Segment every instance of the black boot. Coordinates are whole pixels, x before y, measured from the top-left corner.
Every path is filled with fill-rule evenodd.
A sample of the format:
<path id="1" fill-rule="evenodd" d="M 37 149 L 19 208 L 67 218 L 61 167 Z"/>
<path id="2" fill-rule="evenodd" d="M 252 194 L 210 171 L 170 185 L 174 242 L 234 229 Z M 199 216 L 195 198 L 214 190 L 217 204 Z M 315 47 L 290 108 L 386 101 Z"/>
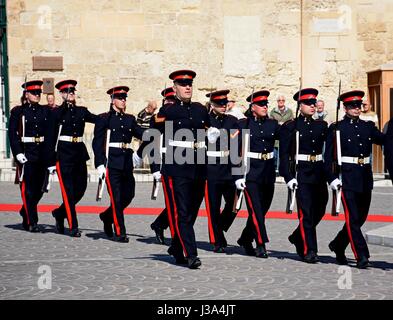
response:
<path id="1" fill-rule="evenodd" d="M 364 269 L 370 266 L 370 263 L 367 257 L 363 256 L 361 257 L 357 260 L 357 262 L 356 266 L 360 269 Z"/>
<path id="2" fill-rule="evenodd" d="M 265 245 L 260 245 L 259 247 L 259 244 L 255 250 L 256 256 L 257 257 L 264 258 L 268 258 L 268 256 Z"/>
<path id="3" fill-rule="evenodd" d="M 70 232 L 70 236 L 73 237 L 81 237 L 81 231 L 77 228 L 73 229 L 71 229 Z"/>
<path id="4" fill-rule="evenodd" d="M 41 231 L 38 225 L 34 223 L 35 224 L 30 225 L 29 227 L 29 231 L 33 233 L 41 232 Z"/>
<path id="5" fill-rule="evenodd" d="M 216 253 L 225 253 L 225 251 L 224 246 L 220 245 L 221 244 L 216 244 L 214 247 L 213 251 Z"/>
<path id="6" fill-rule="evenodd" d="M 160 227 L 156 226 L 153 224 L 151 224 L 151 228 L 155 233 L 156 240 L 158 244 L 162 244 L 165 245 L 164 233 L 164 229 L 163 229 Z"/>
<path id="7" fill-rule="evenodd" d="M 125 235 L 120 235 L 122 236 L 115 236 L 114 240 L 118 242 L 124 243 L 128 243 L 129 242 L 129 238 Z"/>
<path id="8" fill-rule="evenodd" d="M 55 208 L 55 210 L 52 211 L 52 215 L 55 219 L 56 221 L 55 225 L 56 231 L 60 234 L 64 234 L 64 219 L 63 217 L 59 217 Z"/>
<path id="9" fill-rule="evenodd" d="M 27 222 L 27 219 L 25 215 L 23 215 L 22 218 L 23 219 L 22 222 L 22 228 L 27 231 L 29 231 L 29 226 Z"/>
<path id="10" fill-rule="evenodd" d="M 298 243 L 299 242 L 296 242 L 293 236 L 294 235 L 290 235 L 288 238 L 289 242 L 294 245 L 295 245 L 296 251 L 299 256 L 299 257 L 303 259 L 304 258 L 304 254 L 303 245 Z"/>
<path id="11" fill-rule="evenodd" d="M 104 216 L 102 212 L 99 216 L 100 216 L 100 220 L 103 221 L 104 225 L 104 232 L 107 236 L 109 238 L 113 238 L 113 231 L 112 222 L 108 221 L 110 220 Z"/>
<path id="12" fill-rule="evenodd" d="M 188 261 L 188 267 L 191 269 L 197 269 L 201 266 L 201 262 L 199 258 L 197 257 L 190 257 L 186 260 Z"/>
<path id="13" fill-rule="evenodd" d="M 176 252 L 176 250 L 171 246 L 170 246 L 167 251 L 167 252 L 175 258 L 176 262 L 176 264 L 187 264 L 188 262 L 184 256 L 182 252 Z"/>
<path id="14" fill-rule="evenodd" d="M 333 242 L 330 242 L 328 246 L 330 250 L 336 254 L 336 260 L 339 265 L 348 265 L 348 261 L 345 255 L 345 251 L 341 251 L 334 247 Z"/>
<path id="15" fill-rule="evenodd" d="M 318 262 L 319 260 L 317 255 L 314 251 L 310 250 L 306 255 L 305 257 L 304 255 L 304 261 L 308 263 L 312 263 L 313 264 Z"/>
<path id="16" fill-rule="evenodd" d="M 240 237 L 237 241 L 238 244 L 244 248 L 246 254 L 250 256 L 256 256 L 256 254 L 251 242 L 249 242 L 243 241 Z"/>

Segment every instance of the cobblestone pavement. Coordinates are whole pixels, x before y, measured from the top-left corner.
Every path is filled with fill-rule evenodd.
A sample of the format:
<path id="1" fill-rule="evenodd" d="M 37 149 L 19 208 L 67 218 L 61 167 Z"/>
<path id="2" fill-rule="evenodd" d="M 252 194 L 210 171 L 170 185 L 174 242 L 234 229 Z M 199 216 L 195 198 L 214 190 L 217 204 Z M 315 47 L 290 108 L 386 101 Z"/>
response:
<path id="1" fill-rule="evenodd" d="M 312 266 L 300 261 L 287 237 L 297 224 L 296 220 L 268 219 L 267 226 L 270 241 L 268 248 L 270 257 L 266 259 L 245 256 L 236 242 L 246 220 L 239 217 L 226 235 L 229 245 L 226 254 L 214 254 L 208 240 L 206 217 L 198 217 L 195 227 L 202 266 L 199 270 L 191 270 L 183 266 L 175 265 L 173 259 L 166 254 L 167 246 L 157 245 L 149 226 L 155 216 L 143 215 L 127 215 L 125 219 L 130 243 L 122 244 L 108 240 L 103 233 L 101 222 L 96 214 L 79 214 L 79 223 L 83 233 L 81 239 L 55 233 L 53 226 L 54 220 L 50 214 L 40 213 L 40 223 L 46 228 L 44 233 L 34 234 L 21 230 L 18 212 L 0 212 L 0 300 L 15 299 L 163 299 L 207 299 L 254 299 L 393 299 L 393 248 L 370 245 L 371 259 L 373 267 L 366 270 L 338 266 L 326 246 L 344 222 L 322 221 L 318 228 L 320 262 Z M 392 198 L 391 188 L 376 189 L 371 213 L 390 214 Z M 146 200 L 152 186 L 145 184 L 137 184 L 137 197 L 132 204 L 137 207 L 160 207 L 163 202 Z M 6 183 L 0 183 L 0 203 L 20 203 L 17 187 Z M 278 185 L 272 210 L 282 210 L 285 189 Z M 52 193 L 44 197 L 42 204 L 53 204 L 60 200 L 56 185 Z M 42 289 L 42 275 L 49 276 L 45 265 L 50 267 L 52 278 L 51 289 Z M 82 204 L 97 205 L 93 202 L 95 185 L 90 185 Z M 386 225 L 386 223 L 367 222 L 362 231 L 366 231 Z M 350 259 L 350 266 L 354 265 L 352 252 L 348 249 L 347 254 Z M 44 281 L 44 286 L 51 283 Z"/>

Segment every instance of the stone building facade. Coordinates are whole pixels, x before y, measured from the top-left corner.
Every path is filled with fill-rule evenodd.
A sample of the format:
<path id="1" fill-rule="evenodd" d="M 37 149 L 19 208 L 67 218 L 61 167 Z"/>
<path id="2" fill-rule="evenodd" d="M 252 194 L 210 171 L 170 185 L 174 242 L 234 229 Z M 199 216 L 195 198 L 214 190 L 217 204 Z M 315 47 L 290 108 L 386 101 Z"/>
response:
<path id="1" fill-rule="evenodd" d="M 300 78 L 304 87 L 314 86 L 320 90 L 320 98 L 324 99 L 329 113 L 334 113 L 339 79 L 342 79 L 342 90 L 359 89 L 367 90 L 367 72 L 393 60 L 393 0 L 386 0 L 200 0 L 13 0 L 7 2 L 10 92 L 11 106 L 18 103 L 21 92 L 20 86 L 26 74 L 28 79 L 50 77 L 58 81 L 69 77 L 78 80 L 78 102 L 97 113 L 107 110 L 110 103 L 105 90 L 116 85 L 128 85 L 131 89 L 129 94 L 128 111 L 135 114 L 151 99 L 160 100 L 160 91 L 171 84 L 167 74 L 178 68 L 191 68 L 197 72 L 194 89 L 195 101 L 206 102 L 205 94 L 213 88 L 227 88 L 232 90 L 233 97 L 241 104 L 246 105 L 245 99 L 252 91 L 264 88 L 271 90 L 271 106 L 276 106 L 275 99 L 278 94 L 284 94 L 290 107 L 295 106 L 292 96 L 299 87 Z M 63 71 L 32 71 L 32 56 L 63 56 Z"/>

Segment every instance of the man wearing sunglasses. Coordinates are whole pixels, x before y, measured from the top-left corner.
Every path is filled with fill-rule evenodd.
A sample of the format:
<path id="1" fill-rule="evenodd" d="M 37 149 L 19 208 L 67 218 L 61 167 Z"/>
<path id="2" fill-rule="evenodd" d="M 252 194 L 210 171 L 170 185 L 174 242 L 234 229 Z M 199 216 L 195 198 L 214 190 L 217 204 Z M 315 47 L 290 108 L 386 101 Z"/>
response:
<path id="1" fill-rule="evenodd" d="M 295 119 L 287 122 L 282 125 L 280 136 L 280 165 L 279 169 L 280 173 L 284 178 L 288 188 L 292 190 L 296 189 L 296 198 L 299 222 L 299 226 L 295 230 L 288 238 L 291 243 L 295 245 L 298 255 L 307 263 L 318 263 L 316 227 L 324 215 L 328 199 L 328 193 L 322 155 L 323 148 L 326 138 L 328 124 L 325 121 L 312 119 L 316 109 L 318 90 L 313 88 L 305 88 L 296 93 L 293 98 L 298 104 L 300 115 Z"/>
<path id="2" fill-rule="evenodd" d="M 63 199 L 63 203 L 51 213 L 56 221 L 56 228 L 58 233 L 64 234 L 64 219 L 67 218 L 71 237 L 80 237 L 81 233 L 78 227 L 78 223 L 76 209 L 76 204 L 82 199 L 87 187 L 87 170 L 86 161 L 90 159 L 85 145 L 83 141 L 83 136 L 85 127 L 85 123 L 95 123 L 97 119 L 96 115 L 91 113 L 86 107 L 76 106 L 76 87 L 77 81 L 73 80 L 65 80 L 57 83 L 55 86 L 60 92 L 63 102 L 58 108 L 52 109 L 52 120 L 53 132 L 51 141 L 52 145 L 52 164 L 57 171 Z"/>
<path id="3" fill-rule="evenodd" d="M 23 204 L 20 213 L 23 219 L 22 226 L 26 231 L 35 232 L 39 232 L 38 221 L 37 206 L 43 194 L 42 187 L 44 182 L 49 161 L 46 145 L 49 137 L 48 123 L 50 119 L 50 109 L 39 104 L 41 96 L 43 82 L 39 80 L 25 82 L 22 86 L 23 90 L 23 95 L 21 99 L 22 105 L 14 107 L 11 111 L 8 133 L 12 152 L 17 161 L 17 180 L 19 180 Z"/>
<path id="4" fill-rule="evenodd" d="M 239 122 L 242 129 L 248 129 L 250 133 L 250 144 L 247 153 L 243 155 L 243 161 L 247 161 L 249 170 L 245 178 L 235 176 L 235 182 L 237 189 L 244 191 L 248 212 L 248 218 L 246 226 L 237 242 L 244 248 L 247 255 L 255 256 L 259 258 L 269 258 L 265 244 L 269 242 L 265 222 L 265 216 L 270 207 L 273 198 L 274 190 L 274 184 L 276 179 L 274 159 L 274 148 L 275 142 L 279 137 L 280 126 L 277 120 L 268 118 L 268 97 L 271 93 L 265 89 L 251 94 L 247 99 L 250 104 L 250 112 L 248 118 Z M 252 244 L 255 239 L 256 245 L 255 250 Z"/>
<path id="5" fill-rule="evenodd" d="M 206 128 L 209 142 L 214 143 L 218 137 L 220 131 L 216 128 L 210 128 L 210 123 L 208 111 L 202 104 L 191 101 L 193 90 L 193 83 L 196 73 L 191 70 L 179 70 L 171 73 L 169 77 L 173 82 L 173 89 L 175 93 L 175 103 L 167 104 L 161 107 L 158 113 L 154 118 L 154 127 L 160 130 L 164 135 L 166 151 L 161 170 L 163 187 L 165 196 L 169 222 L 173 224 L 174 235 L 168 253 L 174 257 L 177 263 L 187 263 L 189 268 L 194 269 L 201 267 L 201 262 L 198 256 L 195 235 L 193 226 L 197 216 L 199 208 L 203 199 L 206 180 L 206 151 L 205 132 Z M 173 133 L 171 137 L 166 132 L 167 126 L 172 126 Z"/>
<path id="6" fill-rule="evenodd" d="M 126 86 L 118 86 L 108 90 L 107 93 L 111 99 L 110 111 L 99 116 L 94 129 L 93 149 L 95 157 L 95 164 L 100 178 L 105 179 L 110 199 L 110 205 L 104 212 L 99 215 L 104 224 L 104 231 L 109 238 L 113 238 L 114 241 L 125 243 L 129 242 L 126 232 L 124 217 L 124 210 L 131 202 L 135 194 L 135 179 L 133 173 L 133 159 L 135 155 L 131 147 L 131 143 L 133 136 L 141 140 L 145 130 L 137 124 L 136 118 L 132 115 L 126 113 L 126 107 L 127 93 L 130 89 Z M 107 147 L 109 148 L 107 158 L 106 153 Z M 107 139 L 109 139 L 109 145 L 107 146 Z"/>
<path id="7" fill-rule="evenodd" d="M 328 182 L 333 190 L 341 189 L 342 202 L 346 221 L 342 229 L 329 245 L 329 249 L 336 254 L 336 259 L 339 264 L 348 264 L 345 254 L 346 247 L 350 244 L 356 260 L 358 268 L 367 268 L 369 265 L 369 258 L 370 256 L 367 244 L 362 234 L 361 227 L 366 221 L 370 205 L 373 186 L 373 177 L 370 158 L 373 144 L 383 145 L 385 141 L 385 136 L 377 128 L 373 122 L 369 121 L 364 121 L 359 118 L 361 114 L 362 99 L 365 95 L 364 91 L 356 90 L 348 92 L 342 94 L 339 98 L 344 104 L 345 117 L 336 124 L 332 124 L 329 128 L 325 154 L 325 164 L 328 171 Z M 342 180 L 332 172 L 334 145 L 334 129 L 340 130 L 341 155 L 342 169 L 341 167 Z"/>

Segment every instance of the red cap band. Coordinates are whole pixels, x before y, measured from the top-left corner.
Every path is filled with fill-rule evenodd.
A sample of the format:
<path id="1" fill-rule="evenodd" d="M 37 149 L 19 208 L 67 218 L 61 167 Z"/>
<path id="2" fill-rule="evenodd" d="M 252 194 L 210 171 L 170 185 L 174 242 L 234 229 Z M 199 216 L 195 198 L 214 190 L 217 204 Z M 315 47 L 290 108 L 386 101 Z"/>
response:
<path id="1" fill-rule="evenodd" d="M 168 97 L 176 95 L 175 94 L 175 92 L 171 91 L 173 92 L 167 92 L 169 93 L 165 94 L 165 97 Z"/>
<path id="2" fill-rule="evenodd" d="M 300 99 L 298 100 L 316 99 L 316 95 L 312 94 L 308 94 L 300 96 Z"/>
<path id="3" fill-rule="evenodd" d="M 37 90 L 41 89 L 41 86 L 39 85 L 33 85 L 29 86 L 25 89 L 28 90 Z"/>
<path id="4" fill-rule="evenodd" d="M 268 100 L 268 97 L 266 96 L 259 96 L 255 98 L 253 98 L 252 102 L 256 102 L 261 101 Z"/>
<path id="5" fill-rule="evenodd" d="M 193 79 L 193 77 L 189 75 L 180 75 L 176 76 L 173 80 L 186 79 Z"/>
<path id="6" fill-rule="evenodd" d="M 63 91 L 65 89 L 72 88 L 76 87 L 72 84 L 65 84 L 59 88 L 59 91 Z"/>
<path id="7" fill-rule="evenodd" d="M 362 100 L 362 97 L 358 96 L 353 96 L 346 98 L 342 101 L 344 102 L 355 101 Z"/>
<path id="8" fill-rule="evenodd" d="M 220 100 L 225 99 L 228 97 L 226 95 L 222 95 L 220 96 L 216 96 L 211 99 L 213 100 Z"/>

